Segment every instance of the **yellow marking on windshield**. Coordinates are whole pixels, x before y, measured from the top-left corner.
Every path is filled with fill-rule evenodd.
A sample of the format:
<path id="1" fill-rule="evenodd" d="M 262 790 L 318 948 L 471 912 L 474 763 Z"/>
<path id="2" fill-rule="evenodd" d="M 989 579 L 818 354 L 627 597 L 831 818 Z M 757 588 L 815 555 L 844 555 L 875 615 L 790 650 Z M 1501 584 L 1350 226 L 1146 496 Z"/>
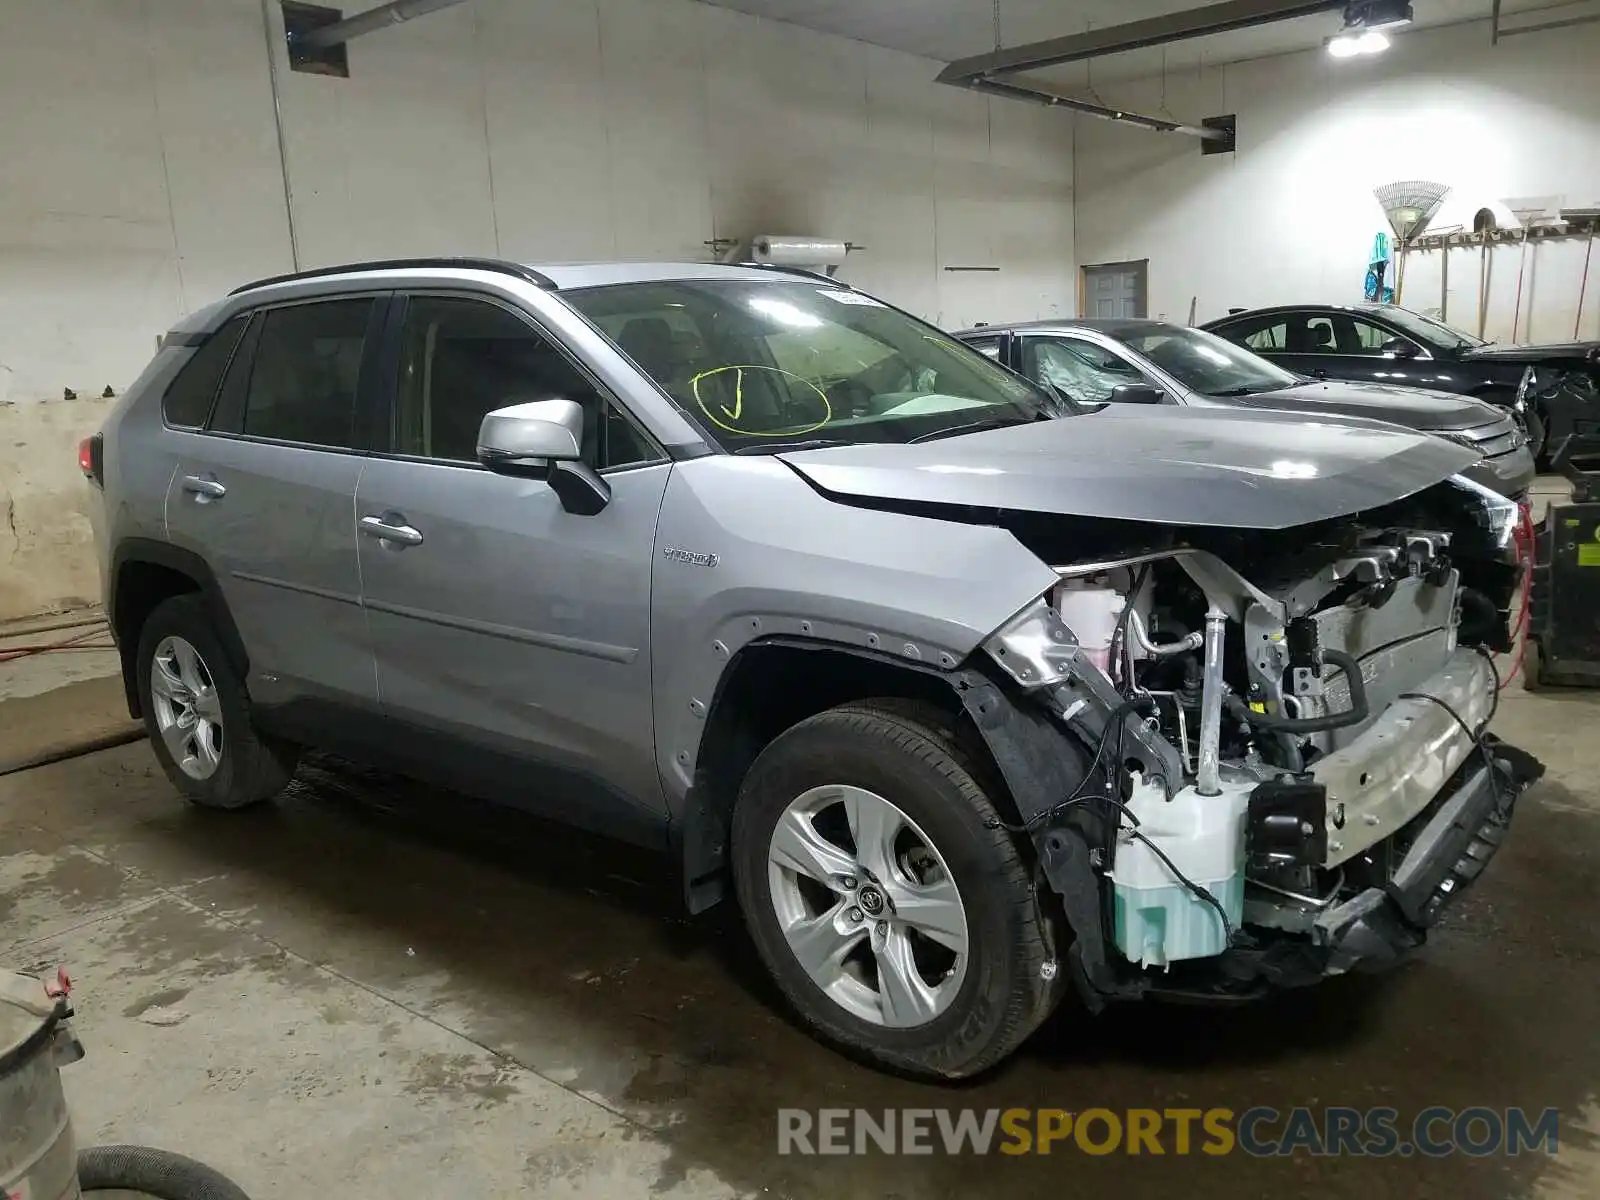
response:
<path id="1" fill-rule="evenodd" d="M 833 417 L 831 404 L 825 392 L 813 382 L 781 368 L 757 364 L 729 364 L 704 371 L 689 380 L 689 387 L 697 405 L 707 418 L 720 429 L 738 436 L 774 436 L 793 437 L 816 431 L 830 423 Z M 799 382 L 818 394 L 823 406 L 823 418 L 813 424 L 799 427 L 764 430 L 741 427 L 743 412 L 743 374 L 746 370 L 770 372 Z M 731 409 L 719 400 L 713 400 L 701 394 L 701 381 L 730 371 L 735 372 L 735 390 L 734 403 Z"/>

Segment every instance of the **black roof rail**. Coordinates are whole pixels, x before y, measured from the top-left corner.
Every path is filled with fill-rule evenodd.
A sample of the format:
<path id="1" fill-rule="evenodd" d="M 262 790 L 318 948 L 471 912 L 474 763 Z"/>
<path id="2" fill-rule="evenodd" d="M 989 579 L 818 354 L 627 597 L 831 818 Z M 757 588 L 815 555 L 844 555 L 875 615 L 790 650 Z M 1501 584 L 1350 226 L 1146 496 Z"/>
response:
<path id="1" fill-rule="evenodd" d="M 229 291 L 230 296 L 275 284 L 356 272 L 420 268 L 451 268 L 490 271 L 510 275 L 547 290 L 556 290 L 557 286 L 549 277 L 525 265 L 501 259 L 467 257 L 419 257 L 361 262 L 311 269 L 256 280 Z"/>
<path id="2" fill-rule="evenodd" d="M 850 284 L 826 273 L 807 268 L 771 263 L 748 261 L 730 265 L 760 269 L 808 277 L 830 283 L 844 290 L 855 290 Z"/>

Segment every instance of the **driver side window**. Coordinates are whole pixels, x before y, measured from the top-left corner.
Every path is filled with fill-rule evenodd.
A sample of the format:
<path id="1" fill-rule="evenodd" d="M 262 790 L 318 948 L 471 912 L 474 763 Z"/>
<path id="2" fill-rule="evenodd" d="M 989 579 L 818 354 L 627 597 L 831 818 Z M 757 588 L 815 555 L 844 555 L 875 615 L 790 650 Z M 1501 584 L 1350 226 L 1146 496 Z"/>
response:
<path id="1" fill-rule="evenodd" d="M 1094 344 L 1075 339 L 1034 337 L 1027 339 L 1028 373 L 1040 382 L 1055 386 L 1076 400 L 1087 403 L 1108 403 L 1116 386 L 1127 384 L 1144 384 L 1149 382 L 1136 368 L 1113 353 Z"/>
<path id="2" fill-rule="evenodd" d="M 1352 319 L 1350 323 L 1352 327 L 1354 344 L 1347 352 L 1369 356 L 1383 356 L 1386 352 L 1386 348 L 1397 342 L 1410 344 L 1409 340 L 1401 337 L 1389 329 L 1358 319 Z"/>
<path id="3" fill-rule="evenodd" d="M 402 335 L 394 414 L 394 447 L 400 454 L 474 464 L 479 426 L 488 412 L 515 404 L 558 398 L 576 401 L 584 410 L 583 458 L 596 469 L 640 464 L 658 458 L 644 436 L 557 347 L 516 314 L 488 302 L 457 297 L 413 296 L 408 302 Z"/>

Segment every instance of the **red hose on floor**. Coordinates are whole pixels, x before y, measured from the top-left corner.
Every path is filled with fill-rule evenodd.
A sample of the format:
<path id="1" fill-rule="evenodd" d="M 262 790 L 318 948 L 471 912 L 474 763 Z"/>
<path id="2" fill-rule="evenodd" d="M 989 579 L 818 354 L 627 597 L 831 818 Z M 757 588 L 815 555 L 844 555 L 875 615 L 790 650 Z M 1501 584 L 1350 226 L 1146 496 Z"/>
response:
<path id="1" fill-rule="evenodd" d="M 104 633 L 103 626 L 97 625 L 86 632 L 60 642 L 14 646 L 6 646 L 0 649 L 0 664 L 35 654 L 55 651 L 76 650 L 115 650 L 115 646 L 109 643 L 87 643 L 89 639 Z"/>

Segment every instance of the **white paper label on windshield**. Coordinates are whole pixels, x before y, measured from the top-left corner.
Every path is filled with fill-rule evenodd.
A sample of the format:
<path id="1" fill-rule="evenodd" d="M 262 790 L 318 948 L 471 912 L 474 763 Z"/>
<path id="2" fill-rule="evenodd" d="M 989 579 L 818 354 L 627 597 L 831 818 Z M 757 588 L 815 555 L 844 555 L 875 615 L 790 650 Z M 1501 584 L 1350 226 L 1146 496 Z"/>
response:
<path id="1" fill-rule="evenodd" d="M 819 289 L 821 294 L 839 303 L 878 307 L 883 307 L 881 302 L 869 296 L 845 289 L 837 288 Z"/>

